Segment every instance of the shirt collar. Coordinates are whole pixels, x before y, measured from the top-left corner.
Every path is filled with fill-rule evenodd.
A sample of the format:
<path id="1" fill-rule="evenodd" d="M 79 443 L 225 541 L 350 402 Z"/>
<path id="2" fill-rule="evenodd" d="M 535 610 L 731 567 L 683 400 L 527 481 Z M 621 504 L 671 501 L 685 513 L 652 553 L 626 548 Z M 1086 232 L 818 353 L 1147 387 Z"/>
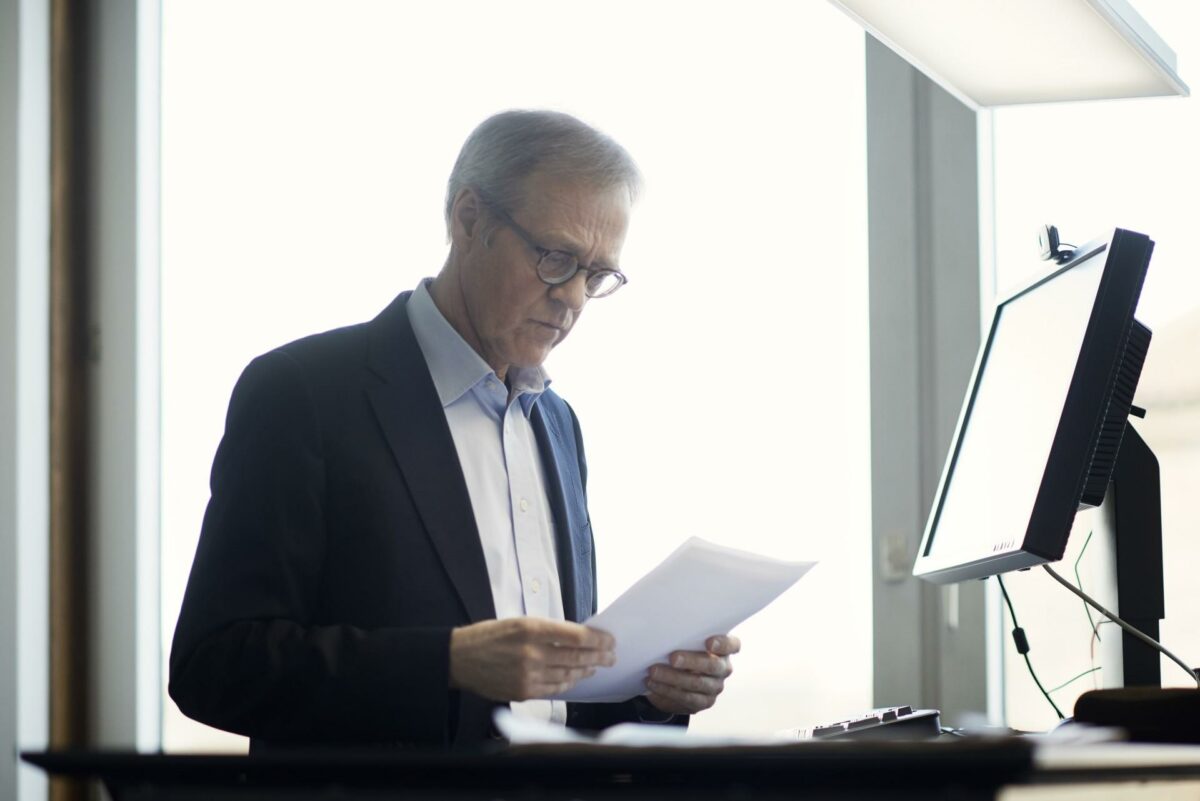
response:
<path id="1" fill-rule="evenodd" d="M 425 359 L 443 408 L 450 406 L 470 390 L 494 377 L 493 370 L 450 324 L 433 301 L 428 288 L 433 279 L 425 278 L 414 290 L 408 302 L 408 314 L 415 335 Z M 550 377 L 541 366 L 532 368 L 510 367 L 507 374 L 511 394 L 518 399 L 527 418 L 540 395 L 550 385 Z"/>

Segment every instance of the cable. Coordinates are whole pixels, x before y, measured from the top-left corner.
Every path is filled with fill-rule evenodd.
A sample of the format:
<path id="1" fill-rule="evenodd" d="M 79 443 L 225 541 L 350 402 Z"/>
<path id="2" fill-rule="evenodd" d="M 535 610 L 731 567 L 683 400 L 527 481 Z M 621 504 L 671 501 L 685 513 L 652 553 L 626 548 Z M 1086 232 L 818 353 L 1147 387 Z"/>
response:
<path id="1" fill-rule="evenodd" d="M 1095 664 L 1095 647 L 1097 642 L 1100 642 L 1099 632 L 1099 628 L 1104 625 L 1116 625 L 1112 620 L 1102 619 L 1096 625 L 1089 643 L 1089 657 L 1090 663 L 1093 667 L 1097 667 Z M 1098 688 L 1093 679 L 1093 690 Z"/>
<path id="2" fill-rule="evenodd" d="M 1014 608 L 1008 594 L 1001 576 L 996 576 L 999 583 L 1003 597 L 1008 607 L 1010 615 L 1013 621 L 1013 638 L 1018 651 L 1024 658 L 1031 676 L 1036 685 L 1061 721 L 1065 717 L 1057 705 L 1039 680 L 1028 656 L 1030 648 L 1023 629 L 1019 625 Z"/>
<path id="3" fill-rule="evenodd" d="M 1048 692 L 1055 692 L 1068 686 L 1072 683 L 1078 680 L 1103 669 L 1100 667 L 1092 667 L 1091 669 L 1084 671 L 1055 687 L 1051 688 Z"/>
<path id="4" fill-rule="evenodd" d="M 1095 663 L 1095 645 L 1102 640 L 1099 633 L 1099 626 L 1093 618 L 1091 607 L 1085 602 L 1081 601 L 1093 635 L 1089 639 L 1089 663 L 1092 669 L 1093 681 L 1093 689 L 1097 688 L 1094 676 L 1097 667 Z M 1079 569 L 1080 564 L 1095 531 L 1090 529 L 1087 536 L 1074 563 L 1074 572 L 1076 580 L 1076 586 L 1083 591 L 1083 584 Z M 1112 622 L 1103 619 L 1100 624 Z"/>
<path id="5" fill-rule="evenodd" d="M 1076 584 L 1080 590 L 1083 590 L 1083 586 L 1079 571 L 1079 565 L 1081 561 L 1094 532 L 1090 530 L 1086 539 L 1074 564 L 1074 571 L 1076 579 Z M 1092 617 L 1090 608 L 1085 601 L 1083 604 L 1091 629 L 1096 640 L 1101 640 L 1098 630 L 1097 625 Z"/>
<path id="6" fill-rule="evenodd" d="M 1046 563 L 1041 566 L 1057 581 L 1073 593 L 1077 595 L 1099 612 L 1111 620 L 1128 633 L 1166 656 L 1176 663 L 1200 686 L 1200 676 L 1191 668 L 1179 658 L 1159 643 L 1106 609 L 1081 590 L 1075 587 L 1058 574 Z"/>

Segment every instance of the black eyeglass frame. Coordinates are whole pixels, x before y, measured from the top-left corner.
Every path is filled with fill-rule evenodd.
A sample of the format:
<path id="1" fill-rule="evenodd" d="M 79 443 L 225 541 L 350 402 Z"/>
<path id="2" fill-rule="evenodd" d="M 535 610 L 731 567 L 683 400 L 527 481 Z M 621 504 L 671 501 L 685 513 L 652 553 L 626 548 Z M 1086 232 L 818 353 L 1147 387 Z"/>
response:
<path id="1" fill-rule="evenodd" d="M 588 274 L 585 283 L 585 292 L 590 299 L 609 297 L 628 282 L 628 278 L 621 271 L 607 268 L 597 268 L 581 264 L 577 256 L 569 251 L 547 248 L 541 245 L 503 209 L 480 195 L 481 202 L 508 227 L 514 231 L 538 256 L 535 268 L 539 278 L 547 285 L 554 286 L 565 284 L 574 279 L 580 270 Z M 561 277 L 554 276 L 548 277 L 543 271 L 543 264 L 551 254 L 560 254 L 569 258 L 575 265 L 575 269 L 571 270 Z M 614 276 L 618 282 L 613 288 L 600 294 L 593 294 L 591 287 L 593 279 L 599 276 Z"/>

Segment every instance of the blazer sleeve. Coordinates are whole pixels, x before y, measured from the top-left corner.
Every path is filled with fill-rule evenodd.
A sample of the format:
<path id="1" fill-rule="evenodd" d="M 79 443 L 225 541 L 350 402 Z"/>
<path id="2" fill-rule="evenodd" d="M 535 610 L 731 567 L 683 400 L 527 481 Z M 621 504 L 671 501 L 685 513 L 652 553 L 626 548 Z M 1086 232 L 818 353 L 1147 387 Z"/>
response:
<path id="1" fill-rule="evenodd" d="M 599 730 L 621 723 L 649 723 L 687 727 L 690 720 L 689 715 L 675 715 L 658 710 L 641 695 L 623 702 L 613 703 L 568 703 L 567 725 L 573 728 L 588 730 Z M 578 459 L 579 474 L 586 504 L 587 468 L 581 428 L 573 408 L 564 402 L 570 416 Z M 598 610 L 596 602 L 597 597 L 595 551 L 593 546 L 591 569 L 593 602 L 591 612 L 594 616 Z"/>
<path id="2" fill-rule="evenodd" d="M 169 693 L 185 714 L 204 723 L 255 738 L 280 742 L 401 742 L 447 744 L 452 693 L 448 687 L 449 627 L 363 629 L 347 625 L 324 625 L 314 619 L 320 595 L 326 545 L 324 471 L 319 417 L 300 365 L 285 351 L 274 351 L 253 361 L 244 371 L 232 395 L 224 435 L 212 465 L 211 496 L 176 629 L 169 662 Z"/>

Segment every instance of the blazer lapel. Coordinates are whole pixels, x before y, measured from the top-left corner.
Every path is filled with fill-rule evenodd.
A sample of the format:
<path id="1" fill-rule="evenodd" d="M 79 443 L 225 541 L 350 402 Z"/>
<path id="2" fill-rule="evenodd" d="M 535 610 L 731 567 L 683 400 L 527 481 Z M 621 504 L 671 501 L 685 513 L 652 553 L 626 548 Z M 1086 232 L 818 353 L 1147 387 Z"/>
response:
<path id="1" fill-rule="evenodd" d="M 487 568 L 470 499 L 450 430 L 429 371 L 408 319 L 406 305 L 410 293 L 403 293 L 371 323 L 368 365 L 383 381 L 367 390 L 370 402 L 410 491 L 421 518 L 471 622 L 496 617 Z"/>

